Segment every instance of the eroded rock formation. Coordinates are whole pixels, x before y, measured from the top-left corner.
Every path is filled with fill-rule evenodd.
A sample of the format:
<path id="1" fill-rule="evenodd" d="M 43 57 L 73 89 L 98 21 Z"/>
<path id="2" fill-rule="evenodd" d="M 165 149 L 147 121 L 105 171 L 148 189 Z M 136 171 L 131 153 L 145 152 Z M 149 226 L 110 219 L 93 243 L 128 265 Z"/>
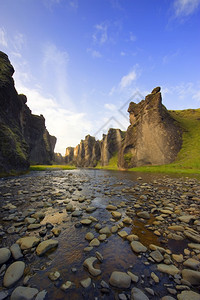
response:
<path id="1" fill-rule="evenodd" d="M 130 117 L 130 121 L 131 125 L 128 127 L 123 144 L 119 153 L 119 159 L 118 166 L 124 168 L 147 165 L 161 165 L 170 163 L 174 161 L 181 147 L 182 141 L 182 135 L 180 127 L 170 115 L 166 108 L 162 104 L 162 99 L 159 86 L 153 90 L 151 94 L 147 95 L 144 100 L 137 104 L 133 102 L 130 103 L 128 110 Z"/>
<path id="2" fill-rule="evenodd" d="M 56 141 L 56 137 L 50 136 L 45 126 L 45 120 L 43 116 L 32 115 L 30 110 L 26 104 L 27 100 L 25 95 L 18 95 L 14 85 L 14 81 L 12 77 L 14 70 L 13 66 L 11 65 L 7 55 L 0 51 L 0 173 L 3 174 L 9 173 L 13 171 L 25 171 L 29 166 L 30 162 L 40 164 L 47 163 L 51 163 L 54 153 L 54 149 Z"/>

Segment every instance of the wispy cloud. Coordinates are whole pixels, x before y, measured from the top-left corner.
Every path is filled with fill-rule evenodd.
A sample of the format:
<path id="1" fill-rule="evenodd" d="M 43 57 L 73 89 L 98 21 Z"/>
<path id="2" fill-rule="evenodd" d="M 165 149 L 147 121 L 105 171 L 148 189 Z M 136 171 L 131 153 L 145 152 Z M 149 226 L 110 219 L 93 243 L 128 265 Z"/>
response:
<path id="1" fill-rule="evenodd" d="M 196 91 L 192 98 L 195 100 L 198 100 L 196 101 L 200 102 L 200 89 L 197 91 Z"/>
<path id="2" fill-rule="evenodd" d="M 103 106 L 110 111 L 116 111 L 117 110 L 116 105 L 115 105 L 111 103 L 107 103 Z"/>
<path id="3" fill-rule="evenodd" d="M 51 85 L 51 89 L 59 102 L 68 106 L 73 107 L 73 104 L 70 98 L 68 88 L 68 67 L 69 57 L 68 53 L 57 48 L 55 44 L 51 43 L 47 43 L 44 47 L 43 56 L 43 65 L 42 63 L 44 80 L 49 88 Z"/>
<path id="4" fill-rule="evenodd" d="M 163 64 L 166 64 L 170 62 L 179 55 L 180 51 L 178 50 L 172 53 L 170 53 L 164 56 L 163 59 Z"/>
<path id="5" fill-rule="evenodd" d="M 4 47 L 7 47 L 8 45 L 8 43 L 5 29 L 4 28 L 0 28 L 0 45 Z"/>
<path id="6" fill-rule="evenodd" d="M 89 48 L 88 47 L 87 52 L 91 54 L 93 58 L 101 58 L 102 56 L 102 55 L 99 51 Z"/>
<path id="7" fill-rule="evenodd" d="M 50 134 L 57 136 L 57 141 L 55 151 L 64 154 L 66 146 L 76 146 L 85 135 L 92 130 L 92 125 L 85 114 L 81 112 L 76 112 L 68 110 L 57 103 L 55 98 L 45 96 L 40 89 L 35 88 L 31 89 L 25 86 L 21 83 L 18 83 L 17 89 L 19 93 L 24 93 L 27 97 L 27 103 L 30 108 L 34 114 L 43 114 L 45 118 L 46 122 L 46 126 Z"/>
<path id="8" fill-rule="evenodd" d="M 132 42 L 136 41 L 137 37 L 131 32 L 130 33 L 129 40 Z"/>
<path id="9" fill-rule="evenodd" d="M 119 85 L 121 89 L 123 89 L 131 85 L 131 84 L 135 79 L 136 81 L 137 75 L 135 70 L 130 71 L 127 75 L 126 75 L 122 77 Z"/>
<path id="10" fill-rule="evenodd" d="M 176 17 L 186 17 L 193 14 L 199 7 L 200 3 L 200 0 L 175 0 L 173 5 Z"/>
<path id="11" fill-rule="evenodd" d="M 22 50 L 22 49 L 25 44 L 25 36 L 21 33 L 17 32 L 19 33 L 16 33 L 12 42 L 14 47 L 17 52 L 18 50 L 18 52 Z"/>
<path id="12" fill-rule="evenodd" d="M 92 36 L 93 42 L 102 45 L 107 42 L 108 38 L 108 23 L 107 25 L 104 21 L 103 23 L 97 24 L 95 26 L 95 31 L 93 35 Z"/>

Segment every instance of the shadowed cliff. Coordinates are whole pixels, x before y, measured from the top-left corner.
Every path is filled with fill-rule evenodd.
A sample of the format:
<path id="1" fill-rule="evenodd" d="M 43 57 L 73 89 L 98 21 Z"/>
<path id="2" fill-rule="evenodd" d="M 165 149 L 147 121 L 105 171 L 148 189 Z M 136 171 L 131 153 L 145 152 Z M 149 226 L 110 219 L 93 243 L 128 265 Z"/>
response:
<path id="1" fill-rule="evenodd" d="M 18 95 L 14 85 L 14 81 L 12 77 L 14 70 L 13 66 L 11 65 L 7 55 L 0 51 L 0 174 L 8 174 L 14 172 L 22 172 L 27 170 L 30 163 L 41 164 L 47 164 L 51 163 L 54 157 L 54 149 L 56 141 L 56 137 L 50 136 L 45 126 L 45 120 L 42 115 L 38 116 L 32 114 L 31 111 L 26 104 L 27 100 L 26 95 Z"/>

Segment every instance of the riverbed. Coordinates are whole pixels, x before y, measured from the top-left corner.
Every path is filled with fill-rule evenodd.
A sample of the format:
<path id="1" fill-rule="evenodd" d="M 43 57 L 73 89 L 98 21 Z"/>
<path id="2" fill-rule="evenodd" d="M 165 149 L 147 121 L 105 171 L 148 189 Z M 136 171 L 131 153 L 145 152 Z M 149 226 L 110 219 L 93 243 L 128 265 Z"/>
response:
<path id="1" fill-rule="evenodd" d="M 26 175 L 10 178 L 0 179 L 0 238 L 1 248 L 9 248 L 16 243 L 20 245 L 22 256 L 17 260 L 25 262 L 24 274 L 12 285 L 5 287 L 4 279 L 7 268 L 16 261 L 12 255 L 0 267 L 0 299 L 9 299 L 15 289 L 19 286 L 35 288 L 39 292 L 44 290 L 43 299 L 134 299 L 134 293 L 133 288 L 146 295 L 147 299 L 160 299 L 167 295 L 176 299 L 185 293 L 191 292 L 199 296 L 198 288 L 200 283 L 200 182 L 198 178 L 139 173 L 85 169 L 72 170 L 32 172 Z M 37 250 L 38 244 L 45 240 L 57 240 L 59 244 L 39 256 Z M 28 236 L 37 237 L 38 243 L 24 250 L 18 239 Z M 84 262 L 91 257 L 96 258 L 93 267 L 101 273 L 95 276 Z M 182 273 L 183 269 L 195 271 L 196 281 L 190 282 L 191 273 L 186 276 Z M 133 247 L 139 242 L 144 248 L 140 251 Z M 119 272 L 120 278 L 111 278 L 114 271 Z M 81 282 L 87 278 L 86 288 Z M 195 262 L 191 267 L 189 263 L 192 258 Z M 35 299 L 37 293 L 30 299 Z M 91 238 L 85 235 L 90 233 Z M 167 272 L 163 266 L 167 266 Z M 38 212 L 41 216 L 37 217 Z"/>

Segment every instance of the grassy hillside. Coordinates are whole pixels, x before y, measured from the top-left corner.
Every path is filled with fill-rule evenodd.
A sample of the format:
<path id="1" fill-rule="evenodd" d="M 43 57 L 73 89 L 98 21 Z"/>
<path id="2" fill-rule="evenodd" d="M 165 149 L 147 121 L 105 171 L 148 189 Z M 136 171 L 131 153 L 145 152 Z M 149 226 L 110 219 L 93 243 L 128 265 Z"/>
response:
<path id="1" fill-rule="evenodd" d="M 63 165 L 31 165 L 29 169 L 31 171 L 39 171 L 54 170 L 54 169 L 57 170 L 55 169 L 60 170 L 58 169 L 67 170 L 72 170 L 77 168 L 75 166 Z"/>
<path id="2" fill-rule="evenodd" d="M 132 171 L 160 172 L 179 173 L 195 173 L 200 174 L 200 109 L 189 109 L 185 110 L 169 111 L 172 117 L 177 121 L 178 121 L 183 131 L 183 142 L 182 147 L 179 153 L 175 162 L 169 165 L 141 167 L 129 169 Z"/>

